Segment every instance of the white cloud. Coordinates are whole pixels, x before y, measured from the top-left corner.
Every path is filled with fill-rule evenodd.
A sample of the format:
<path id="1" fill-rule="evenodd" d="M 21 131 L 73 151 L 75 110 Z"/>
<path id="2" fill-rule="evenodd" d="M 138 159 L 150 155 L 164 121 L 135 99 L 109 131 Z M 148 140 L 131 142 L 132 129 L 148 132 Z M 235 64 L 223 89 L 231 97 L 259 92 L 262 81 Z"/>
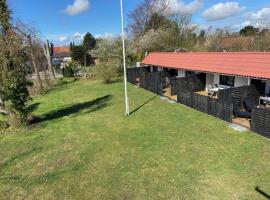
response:
<path id="1" fill-rule="evenodd" d="M 245 8 L 246 7 L 241 7 L 238 2 L 228 2 L 224 3 L 219 3 L 215 5 L 204 11 L 203 15 L 207 20 L 212 21 L 225 19 L 234 15 L 238 13 L 239 12 L 243 11 Z"/>
<path id="2" fill-rule="evenodd" d="M 250 14 L 250 18 L 254 20 L 260 20 L 264 21 L 269 20 L 270 22 L 270 7 L 264 7 L 266 8 L 261 8 L 263 9 L 259 10 L 256 12 Z"/>
<path id="3" fill-rule="evenodd" d="M 202 6 L 203 4 L 203 0 L 193 0 L 192 2 L 188 3 L 186 3 L 182 0 L 168 0 L 168 2 L 170 9 L 173 13 L 177 13 L 192 14 L 199 10 Z"/>
<path id="4" fill-rule="evenodd" d="M 104 38 L 108 39 L 116 37 L 115 36 L 115 35 L 111 33 L 106 32 L 103 34 L 97 34 L 96 33 L 95 38 Z"/>
<path id="5" fill-rule="evenodd" d="M 252 26 L 256 28 L 267 28 L 268 27 L 266 23 L 259 21 L 246 21 L 241 24 L 241 28 L 248 26 Z"/>
<path id="6" fill-rule="evenodd" d="M 71 36 L 71 39 L 78 41 L 83 40 L 83 39 L 85 35 L 85 33 L 80 33 L 79 32 L 75 33 L 75 34 Z"/>
<path id="7" fill-rule="evenodd" d="M 257 28 L 269 28 L 270 24 L 270 7 L 265 7 L 261 9 L 256 11 L 246 13 L 245 18 L 246 16 L 246 21 L 241 24 L 242 27 L 249 26 L 253 26 Z"/>
<path id="8" fill-rule="evenodd" d="M 51 39 L 55 44 L 60 45 L 69 45 L 70 42 L 75 42 L 75 44 L 80 44 L 82 42 L 85 35 L 85 33 L 82 33 L 78 32 L 73 34 L 67 35 L 69 34 L 65 35 L 53 35 L 52 34 Z"/>
<path id="9" fill-rule="evenodd" d="M 89 0 L 74 0 L 74 3 L 72 5 L 68 5 L 64 11 L 64 13 L 69 14 L 67 15 L 73 16 L 83 12 L 89 9 L 90 5 L 90 4 Z"/>
<path id="10" fill-rule="evenodd" d="M 239 26 L 244 27 L 249 26 L 253 23 L 250 21 L 246 21 L 244 22 Z"/>
<path id="11" fill-rule="evenodd" d="M 60 42 L 63 42 L 67 40 L 69 38 L 66 36 L 59 36 L 58 39 Z"/>

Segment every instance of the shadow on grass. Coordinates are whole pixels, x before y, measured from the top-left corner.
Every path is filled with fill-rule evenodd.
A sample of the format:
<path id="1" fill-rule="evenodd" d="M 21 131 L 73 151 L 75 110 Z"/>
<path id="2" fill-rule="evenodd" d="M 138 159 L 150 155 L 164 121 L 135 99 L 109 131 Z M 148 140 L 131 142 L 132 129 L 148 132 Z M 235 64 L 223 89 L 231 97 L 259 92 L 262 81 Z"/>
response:
<path id="1" fill-rule="evenodd" d="M 73 174 L 77 172 L 82 168 L 83 168 L 83 164 L 77 162 L 75 163 L 71 163 L 70 166 L 67 166 L 61 169 L 53 170 L 50 171 L 43 174 L 32 176 L 15 175 L 15 173 L 8 173 L 1 176 L 0 179 L 3 182 L 7 184 L 11 184 L 19 185 L 23 187 L 26 187 L 39 185 L 43 185 L 44 183 L 49 184 L 59 180 L 60 178 L 66 176 L 64 175 L 69 175 Z"/>
<path id="2" fill-rule="evenodd" d="M 94 100 L 82 103 L 75 104 L 67 107 L 56 110 L 54 110 L 37 118 L 33 119 L 30 124 L 34 124 L 47 121 L 58 119 L 63 117 L 71 115 L 76 114 L 82 111 L 82 110 L 86 110 L 86 112 L 84 112 L 84 114 L 97 111 L 98 110 L 102 109 L 107 106 L 107 100 L 108 102 L 111 98 L 111 95 L 108 95 L 101 97 Z"/>
<path id="3" fill-rule="evenodd" d="M 8 184 L 12 183 L 17 185 L 26 186 L 33 185 L 42 184 L 50 182 L 50 183 L 56 181 L 60 178 L 66 174 L 74 173 L 75 172 L 81 170 L 79 169 L 83 167 L 83 165 L 79 162 L 70 163 L 70 165 L 60 169 L 56 170 L 52 170 L 40 175 L 41 176 L 26 176 L 20 175 L 11 171 L 11 172 L 4 170 L 10 167 L 15 167 L 16 162 L 19 161 L 21 162 L 22 160 L 39 153 L 43 152 L 43 148 L 39 147 L 35 147 L 27 151 L 19 153 L 20 154 L 15 155 L 9 159 L 0 164 L 0 173 L 1 171 L 0 181 L 2 181 Z"/>
<path id="4" fill-rule="evenodd" d="M 28 113 L 32 113 L 34 111 L 39 107 L 40 103 L 35 103 L 30 105 L 26 108 Z"/>
<path id="5" fill-rule="evenodd" d="M 41 152 L 44 149 L 40 147 L 35 147 L 28 151 L 20 153 L 14 156 L 7 160 L 2 163 L 0 163 L 0 171 L 1 171 L 11 165 L 12 165 L 12 164 L 14 161 L 22 159 L 26 157 L 35 153 Z"/>
<path id="6" fill-rule="evenodd" d="M 158 96 L 160 95 L 156 95 L 152 97 L 141 105 L 135 109 L 130 113 L 130 115 L 134 114 L 136 112 L 149 103 L 153 100 Z"/>
<path id="7" fill-rule="evenodd" d="M 270 195 L 265 192 L 259 188 L 259 187 L 258 185 L 255 189 L 255 190 L 267 199 L 269 199 L 270 200 Z"/>
<path id="8" fill-rule="evenodd" d="M 43 91 L 43 94 L 47 94 L 58 89 L 63 89 L 64 87 L 69 85 L 73 83 L 78 81 L 80 79 L 78 78 L 63 78 L 59 79 L 55 86 L 51 87 L 50 89 Z"/>

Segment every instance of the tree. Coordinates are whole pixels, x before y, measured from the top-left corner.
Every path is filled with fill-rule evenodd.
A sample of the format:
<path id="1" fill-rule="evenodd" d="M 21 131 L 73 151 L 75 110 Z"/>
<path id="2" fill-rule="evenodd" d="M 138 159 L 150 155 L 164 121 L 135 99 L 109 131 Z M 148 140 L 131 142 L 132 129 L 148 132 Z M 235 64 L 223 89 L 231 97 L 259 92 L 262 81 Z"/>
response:
<path id="1" fill-rule="evenodd" d="M 6 0 L 0 0 L 0 25 L 1 29 L 0 40 L 0 46 L 6 48 L 0 48 L 0 68 L 1 66 L 0 75 L 0 98 L 2 102 L 2 107 L 7 113 L 9 117 L 9 121 L 11 125 L 16 126 L 20 126 L 26 124 L 27 120 L 27 110 L 26 106 L 27 102 L 31 99 L 27 87 L 31 84 L 27 79 L 27 68 L 24 63 L 26 55 L 25 50 L 24 40 L 12 27 L 10 20 L 10 12 L 8 8 Z"/>
<path id="2" fill-rule="evenodd" d="M 156 18 L 158 12 L 159 17 L 160 16 L 164 15 L 163 16 L 167 15 L 169 11 L 168 0 L 144 0 L 143 2 L 138 5 L 135 9 L 128 14 L 128 17 L 130 22 L 128 28 L 131 33 L 136 41 L 141 37 L 148 31 L 149 23 L 151 19 L 155 21 L 155 24 L 157 24 L 156 21 L 159 18 Z M 154 17 L 152 16 L 155 15 Z"/>
<path id="3" fill-rule="evenodd" d="M 189 15 L 176 14 L 166 17 L 166 23 L 162 24 L 158 29 L 151 29 L 139 39 L 139 45 L 141 49 L 143 55 L 145 52 L 158 51 L 176 51 L 181 50 L 192 49 L 195 45 L 197 40 L 197 36 L 194 32 L 195 27 L 190 26 L 191 16 Z"/>
<path id="4" fill-rule="evenodd" d="M 0 0 L 0 26 L 2 34 L 8 31 L 9 29 L 10 31 L 10 25 L 11 27 L 10 20 L 10 11 L 6 2 L 6 0 Z"/>
<path id="5" fill-rule="evenodd" d="M 107 63 L 101 62 L 100 64 L 95 67 L 95 73 L 103 79 L 104 83 L 108 84 L 112 83 L 113 79 L 117 76 L 118 72 L 117 67 L 118 67 L 116 63 Z"/>
<path id="6" fill-rule="evenodd" d="M 12 28 L 14 29 L 23 37 L 27 40 L 25 42 L 28 46 L 27 51 L 30 56 L 33 67 L 35 72 L 38 89 L 39 92 L 42 92 L 43 88 L 42 81 L 40 75 L 40 70 L 38 65 L 37 64 L 37 57 L 36 55 L 37 51 L 36 47 L 39 46 L 39 40 L 37 32 L 32 28 L 26 26 L 24 23 L 21 22 Z"/>
<path id="7" fill-rule="evenodd" d="M 98 40 L 97 45 L 95 49 L 91 51 L 91 54 L 98 58 L 101 62 L 106 63 L 115 63 L 119 66 L 122 65 L 122 41 L 120 37 L 115 38 L 107 39 L 102 39 Z M 130 65 L 134 62 L 133 58 L 136 53 L 135 48 L 132 41 L 128 40 L 125 40 L 126 50 L 127 63 Z"/>
<path id="8" fill-rule="evenodd" d="M 248 26 L 244 27 L 244 28 L 240 30 L 239 34 L 242 36 L 254 36 L 256 33 L 256 29 L 252 26 Z"/>
<path id="9" fill-rule="evenodd" d="M 82 46 L 83 46 L 84 52 L 84 63 L 86 68 L 86 65 L 90 63 L 89 58 L 90 57 L 89 52 L 93 49 L 95 48 L 96 44 L 96 40 L 92 35 L 92 34 L 88 32 L 88 33 L 85 34 Z M 88 60 L 87 58 L 88 56 Z"/>
<path id="10" fill-rule="evenodd" d="M 44 54 L 47 60 L 48 66 L 48 68 L 50 72 L 51 77 L 54 79 L 56 79 L 54 71 L 52 64 L 51 52 L 49 51 L 53 48 L 50 48 L 50 44 L 48 40 L 44 43 L 43 48 Z"/>
<path id="11" fill-rule="evenodd" d="M 84 49 L 82 45 L 77 45 L 79 46 L 74 45 L 72 48 L 71 54 L 72 60 L 76 61 L 80 63 L 82 66 L 84 63 Z"/>
<path id="12" fill-rule="evenodd" d="M 70 42 L 70 50 L 72 53 L 73 47 L 74 46 L 72 42 Z"/>
<path id="13" fill-rule="evenodd" d="M 154 12 L 150 17 L 150 18 L 146 23 L 144 29 L 144 33 L 147 33 L 148 31 L 154 29 L 152 30 L 157 30 L 162 27 L 167 26 L 165 25 L 170 23 L 168 19 L 164 16 L 159 14 L 156 12 Z"/>
<path id="14" fill-rule="evenodd" d="M 97 45 L 95 49 L 90 52 L 99 59 L 100 63 L 99 65 L 95 67 L 95 71 L 97 75 L 102 77 L 105 83 L 111 83 L 113 79 L 114 78 L 118 75 L 119 75 L 123 72 L 122 61 L 123 57 L 122 56 L 122 41 L 120 37 L 116 37 L 118 38 L 104 39 L 100 39 L 98 40 Z M 135 49 L 132 42 L 130 40 L 126 40 L 125 42 L 126 46 L 126 60 L 128 65 L 130 65 L 137 61 L 134 55 L 136 54 Z"/>

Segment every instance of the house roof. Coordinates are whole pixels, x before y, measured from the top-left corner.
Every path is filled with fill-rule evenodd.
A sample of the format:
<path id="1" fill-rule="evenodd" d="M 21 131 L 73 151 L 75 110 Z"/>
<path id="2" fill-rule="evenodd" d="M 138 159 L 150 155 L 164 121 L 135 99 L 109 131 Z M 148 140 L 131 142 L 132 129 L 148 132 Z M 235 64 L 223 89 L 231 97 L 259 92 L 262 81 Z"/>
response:
<path id="1" fill-rule="evenodd" d="M 155 52 L 149 54 L 142 62 L 142 64 L 149 65 L 179 69 L 189 70 L 194 71 L 198 71 L 223 74 L 256 78 L 265 79 L 270 79 L 270 52 L 187 52 L 183 53 L 173 52 Z"/>
<path id="2" fill-rule="evenodd" d="M 70 48 L 65 46 L 61 46 L 57 47 L 54 47 L 53 52 L 53 57 L 57 58 L 60 57 L 70 57 L 71 55 Z"/>

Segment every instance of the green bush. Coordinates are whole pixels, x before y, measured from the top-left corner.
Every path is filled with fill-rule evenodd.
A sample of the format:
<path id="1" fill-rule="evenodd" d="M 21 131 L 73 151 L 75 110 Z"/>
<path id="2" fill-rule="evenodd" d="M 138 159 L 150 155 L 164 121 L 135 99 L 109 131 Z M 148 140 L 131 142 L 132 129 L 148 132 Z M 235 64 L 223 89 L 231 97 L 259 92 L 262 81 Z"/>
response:
<path id="1" fill-rule="evenodd" d="M 96 66 L 94 72 L 95 70 L 95 74 L 103 79 L 104 83 L 108 84 L 112 83 L 113 79 L 118 76 L 118 70 L 119 72 L 118 68 L 119 69 L 118 65 L 111 63 L 102 63 Z"/>
<path id="2" fill-rule="evenodd" d="M 78 62 L 74 61 L 73 61 L 71 62 L 70 62 L 68 66 L 64 68 L 64 77 L 74 77 L 74 76 L 79 70 L 80 66 Z"/>
<path id="3" fill-rule="evenodd" d="M 66 77 L 74 77 L 74 72 L 72 68 L 68 66 L 69 67 L 65 67 L 64 69 L 64 73 L 63 76 Z"/>

